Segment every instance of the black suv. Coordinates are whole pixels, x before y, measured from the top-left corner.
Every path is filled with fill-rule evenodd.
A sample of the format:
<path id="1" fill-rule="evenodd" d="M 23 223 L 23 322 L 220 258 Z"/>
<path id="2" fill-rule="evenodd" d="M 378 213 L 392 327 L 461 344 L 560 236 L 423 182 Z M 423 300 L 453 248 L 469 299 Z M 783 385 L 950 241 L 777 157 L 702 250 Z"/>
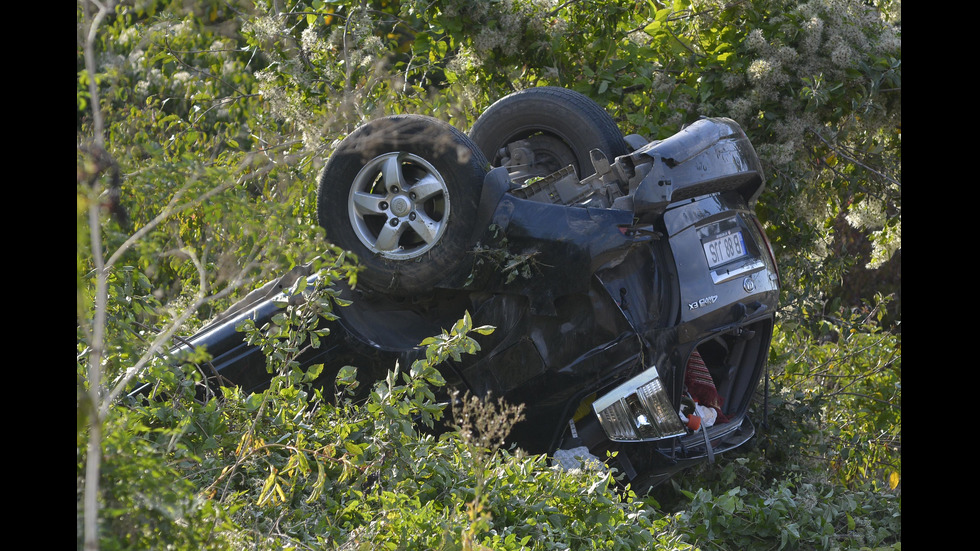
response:
<path id="1" fill-rule="evenodd" d="M 756 432 L 746 413 L 765 370 L 778 298 L 778 273 L 769 243 L 753 209 L 765 182 L 758 157 L 741 128 L 729 118 L 703 118 L 663 141 L 622 134 L 611 117 L 588 97 L 563 88 L 541 87 L 514 93 L 491 105 L 467 135 L 442 122 L 423 116 L 393 116 L 366 123 L 341 142 L 326 164 L 318 188 L 318 217 L 331 242 L 356 254 L 364 268 L 354 289 L 340 284 L 340 296 L 350 299 L 329 337 L 304 356 L 303 363 L 325 365 L 321 383 L 328 386 L 342 365 L 356 365 L 365 379 L 381 378 L 399 359 L 406 366 L 420 354 L 419 343 L 470 312 L 475 325 L 492 325 L 496 331 L 478 338 L 482 352 L 444 366 L 448 387 L 525 404 L 525 417 L 510 437 L 529 453 L 547 453 L 564 462 L 609 456 L 636 489 L 655 485 L 686 466 L 740 446 Z M 207 345 L 218 375 L 252 391 L 269 382 L 262 353 L 246 344 L 235 328 L 244 319 L 267 320 L 277 311 L 277 295 L 300 277 L 317 277 L 297 269 L 249 295 L 189 340 L 188 346 Z"/>

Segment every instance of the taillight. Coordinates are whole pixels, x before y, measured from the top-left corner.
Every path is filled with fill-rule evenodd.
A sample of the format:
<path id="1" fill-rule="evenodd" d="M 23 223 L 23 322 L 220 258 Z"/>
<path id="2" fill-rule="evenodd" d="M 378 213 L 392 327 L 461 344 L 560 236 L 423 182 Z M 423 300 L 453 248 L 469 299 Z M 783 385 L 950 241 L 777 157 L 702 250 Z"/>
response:
<path id="1" fill-rule="evenodd" d="M 596 400 L 592 406 L 608 438 L 614 441 L 643 441 L 656 440 L 686 434 L 686 430 L 682 424 L 661 383 L 657 369 L 651 367 Z"/>

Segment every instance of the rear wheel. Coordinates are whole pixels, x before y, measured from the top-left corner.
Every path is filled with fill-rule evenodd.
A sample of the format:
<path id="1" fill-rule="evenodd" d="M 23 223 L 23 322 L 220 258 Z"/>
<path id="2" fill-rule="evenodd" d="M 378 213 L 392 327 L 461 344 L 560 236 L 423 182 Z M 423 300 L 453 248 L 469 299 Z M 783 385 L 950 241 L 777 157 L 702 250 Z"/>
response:
<path id="1" fill-rule="evenodd" d="M 488 163 L 482 153 L 464 134 L 447 124 L 429 117 L 409 115 L 375 120 L 360 127 L 343 140 L 329 160 L 320 179 L 318 191 L 318 218 L 330 241 L 357 254 L 365 270 L 358 279 L 370 288 L 403 295 L 427 291 L 442 281 L 458 276 L 472 234 L 476 211 Z"/>
<path id="2" fill-rule="evenodd" d="M 595 172 L 591 162 L 590 150 L 598 148 L 611 160 L 630 151 L 613 118 L 594 101 L 575 91 L 557 87 L 539 87 L 520 91 L 502 98 L 488 108 L 478 119 L 469 133 L 470 137 L 494 166 L 507 166 L 512 180 L 522 184 L 532 177 L 546 176 L 569 165 L 574 166 L 579 178 L 585 178 Z"/>

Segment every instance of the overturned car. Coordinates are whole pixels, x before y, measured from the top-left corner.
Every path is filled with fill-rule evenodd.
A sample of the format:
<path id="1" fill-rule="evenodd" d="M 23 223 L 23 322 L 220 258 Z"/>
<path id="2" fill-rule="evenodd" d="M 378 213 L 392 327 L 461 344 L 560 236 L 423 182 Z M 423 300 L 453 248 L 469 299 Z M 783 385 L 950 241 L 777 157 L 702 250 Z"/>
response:
<path id="1" fill-rule="evenodd" d="M 321 383 L 327 386 L 342 366 L 355 365 L 368 377 L 382 377 L 399 359 L 405 366 L 420 354 L 419 343 L 469 312 L 475 324 L 495 326 L 494 333 L 478 337 L 482 352 L 444 367 L 449 387 L 525 405 L 525 418 L 510 436 L 524 450 L 564 457 L 609 457 L 635 489 L 655 485 L 684 467 L 743 445 L 756 432 L 746 413 L 765 371 L 778 297 L 778 273 L 770 247 L 753 207 L 765 184 L 758 157 L 739 125 L 730 119 L 705 117 L 670 138 L 649 142 L 638 135 L 623 136 L 610 116 L 587 97 L 563 88 L 541 87 L 512 94 L 491 105 L 467 134 L 426 116 L 393 116 L 366 123 L 343 140 L 327 162 L 318 189 L 318 217 L 330 241 L 356 254 L 365 268 L 355 288 L 340 287 L 341 296 L 351 300 L 328 338 L 302 358 L 304 363 L 325 365 Z M 270 380 L 260 351 L 246 344 L 235 328 L 243 319 L 268 320 L 277 310 L 275 295 L 305 274 L 300 269 L 254 292 L 187 341 L 187 346 L 206 345 L 218 375 L 248 390 L 259 389 Z"/>

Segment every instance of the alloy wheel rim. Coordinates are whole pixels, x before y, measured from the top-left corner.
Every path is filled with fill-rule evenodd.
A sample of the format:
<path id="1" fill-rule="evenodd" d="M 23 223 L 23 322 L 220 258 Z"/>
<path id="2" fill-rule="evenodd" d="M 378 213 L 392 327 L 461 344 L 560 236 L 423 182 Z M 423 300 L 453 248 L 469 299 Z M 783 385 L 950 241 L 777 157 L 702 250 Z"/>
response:
<path id="1" fill-rule="evenodd" d="M 420 256 L 436 246 L 445 233 L 450 213 L 450 198 L 446 181 L 439 171 L 423 158 L 407 152 L 391 152 L 377 156 L 364 165 L 355 177 L 348 199 L 348 212 L 351 225 L 357 237 L 371 252 L 390 259 L 403 260 Z"/>

